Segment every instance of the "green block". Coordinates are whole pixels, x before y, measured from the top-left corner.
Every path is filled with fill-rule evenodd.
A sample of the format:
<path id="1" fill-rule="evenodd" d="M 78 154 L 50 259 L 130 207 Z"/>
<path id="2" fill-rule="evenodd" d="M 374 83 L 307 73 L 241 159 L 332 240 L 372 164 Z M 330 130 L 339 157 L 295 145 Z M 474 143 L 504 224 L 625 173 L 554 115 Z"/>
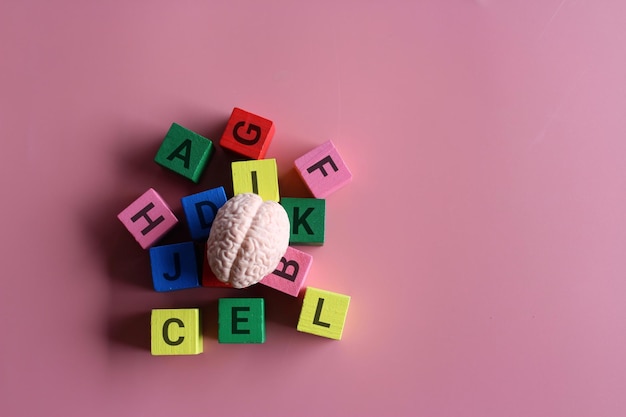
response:
<path id="1" fill-rule="evenodd" d="M 323 245 L 325 234 L 325 200 L 312 198 L 288 198 L 286 197 L 281 199 L 280 203 L 288 214 L 291 226 L 290 237 L 289 244 L 318 245 Z"/>
<path id="2" fill-rule="evenodd" d="M 265 335 L 264 298 L 221 298 L 218 302 L 218 339 L 219 343 L 265 343 Z"/>
<path id="3" fill-rule="evenodd" d="M 208 162 L 214 151 L 214 146 L 212 141 L 197 134 L 173 122 L 170 128 L 154 159 L 156 163 L 177 173 L 197 183 Z"/>

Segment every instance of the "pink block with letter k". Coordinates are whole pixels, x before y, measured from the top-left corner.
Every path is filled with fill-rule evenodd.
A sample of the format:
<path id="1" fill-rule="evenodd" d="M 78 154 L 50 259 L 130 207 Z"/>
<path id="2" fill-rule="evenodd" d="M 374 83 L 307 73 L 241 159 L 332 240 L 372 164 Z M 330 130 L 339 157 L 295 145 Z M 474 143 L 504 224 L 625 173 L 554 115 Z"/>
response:
<path id="1" fill-rule="evenodd" d="M 332 142 L 329 140 L 296 160 L 295 165 L 296 169 L 315 198 L 323 199 L 351 181 L 352 175 L 350 171 Z"/>
<path id="2" fill-rule="evenodd" d="M 117 216 L 143 249 L 149 248 L 173 227 L 177 224 L 178 220 L 172 212 L 167 204 L 154 189 L 150 188 Z"/>

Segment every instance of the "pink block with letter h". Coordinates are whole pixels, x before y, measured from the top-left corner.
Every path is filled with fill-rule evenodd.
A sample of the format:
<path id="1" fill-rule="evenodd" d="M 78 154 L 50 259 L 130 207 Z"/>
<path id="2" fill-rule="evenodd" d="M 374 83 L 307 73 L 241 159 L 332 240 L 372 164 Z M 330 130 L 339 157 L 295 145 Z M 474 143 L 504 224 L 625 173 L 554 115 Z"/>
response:
<path id="1" fill-rule="evenodd" d="M 323 199 L 351 181 L 352 175 L 333 143 L 329 140 L 296 160 L 295 165 L 296 169 L 315 198 Z"/>
<path id="2" fill-rule="evenodd" d="M 273 288 L 290 295 L 297 297 L 303 285 L 312 263 L 313 258 L 311 255 L 289 246 L 285 254 L 272 274 L 265 276 L 259 283 Z"/>
<path id="3" fill-rule="evenodd" d="M 177 224 L 178 220 L 172 212 L 167 204 L 154 189 L 150 188 L 136 200 L 132 203 L 117 216 L 143 249 L 149 248 L 173 227 Z"/>

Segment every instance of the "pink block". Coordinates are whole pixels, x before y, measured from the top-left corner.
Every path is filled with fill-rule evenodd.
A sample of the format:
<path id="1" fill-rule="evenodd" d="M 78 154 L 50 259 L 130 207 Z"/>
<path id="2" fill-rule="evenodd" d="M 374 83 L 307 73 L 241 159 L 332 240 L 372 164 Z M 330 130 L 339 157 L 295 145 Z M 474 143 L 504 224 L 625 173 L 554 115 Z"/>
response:
<path id="1" fill-rule="evenodd" d="M 313 259 L 311 255 L 289 246 L 286 252 L 275 271 L 262 279 L 260 283 L 273 288 L 290 295 L 297 297 L 299 292 L 303 285 L 312 263 Z"/>
<path id="2" fill-rule="evenodd" d="M 124 225 L 137 241 L 143 249 L 149 248 L 173 227 L 178 221 L 167 204 L 154 189 L 151 188 L 142 195 L 116 216 Z"/>
<path id="3" fill-rule="evenodd" d="M 306 154 L 295 160 L 295 167 L 302 178 L 315 198 L 325 198 L 351 181 L 352 175 L 333 143 L 329 140 Z"/>

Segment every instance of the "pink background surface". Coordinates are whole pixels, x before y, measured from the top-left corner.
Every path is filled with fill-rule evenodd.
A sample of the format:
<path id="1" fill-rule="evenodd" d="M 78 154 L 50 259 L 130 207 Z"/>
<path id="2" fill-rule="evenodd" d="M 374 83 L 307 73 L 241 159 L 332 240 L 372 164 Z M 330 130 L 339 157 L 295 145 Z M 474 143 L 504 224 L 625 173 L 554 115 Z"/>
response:
<path id="1" fill-rule="evenodd" d="M 335 1 L 8 1 L 0 5 L 0 106 L 3 284 L 0 293 L 0 415 L 7 416 L 270 416 L 618 416 L 626 414 L 626 237 L 624 156 L 626 152 L 626 3 L 620 0 L 529 0 Z M 294 159 L 328 139 L 334 140 L 354 175 L 353 183 L 327 198 L 327 244 L 307 250 L 315 256 L 308 284 L 353 296 L 342 342 L 337 342 L 295 331 L 301 301 L 260 286 L 247 293 L 267 298 L 267 343 L 263 345 L 220 345 L 215 341 L 216 299 L 225 295 L 243 295 L 231 289 L 198 289 L 162 294 L 150 290 L 149 259 L 115 217 L 117 213 L 148 188 L 154 186 L 180 215 L 180 197 L 227 182 L 228 161 L 220 151 L 198 186 L 159 167 L 151 159 L 173 120 L 216 141 L 235 105 L 275 121 L 277 131 L 267 157 L 277 158 L 283 196 L 304 196 L 303 184 L 291 167 Z M 191 357 L 152 357 L 148 351 L 150 308 L 202 307 L 205 321 L 205 354 Z M 180 224 L 169 240 L 182 240 L 187 232 Z"/>

